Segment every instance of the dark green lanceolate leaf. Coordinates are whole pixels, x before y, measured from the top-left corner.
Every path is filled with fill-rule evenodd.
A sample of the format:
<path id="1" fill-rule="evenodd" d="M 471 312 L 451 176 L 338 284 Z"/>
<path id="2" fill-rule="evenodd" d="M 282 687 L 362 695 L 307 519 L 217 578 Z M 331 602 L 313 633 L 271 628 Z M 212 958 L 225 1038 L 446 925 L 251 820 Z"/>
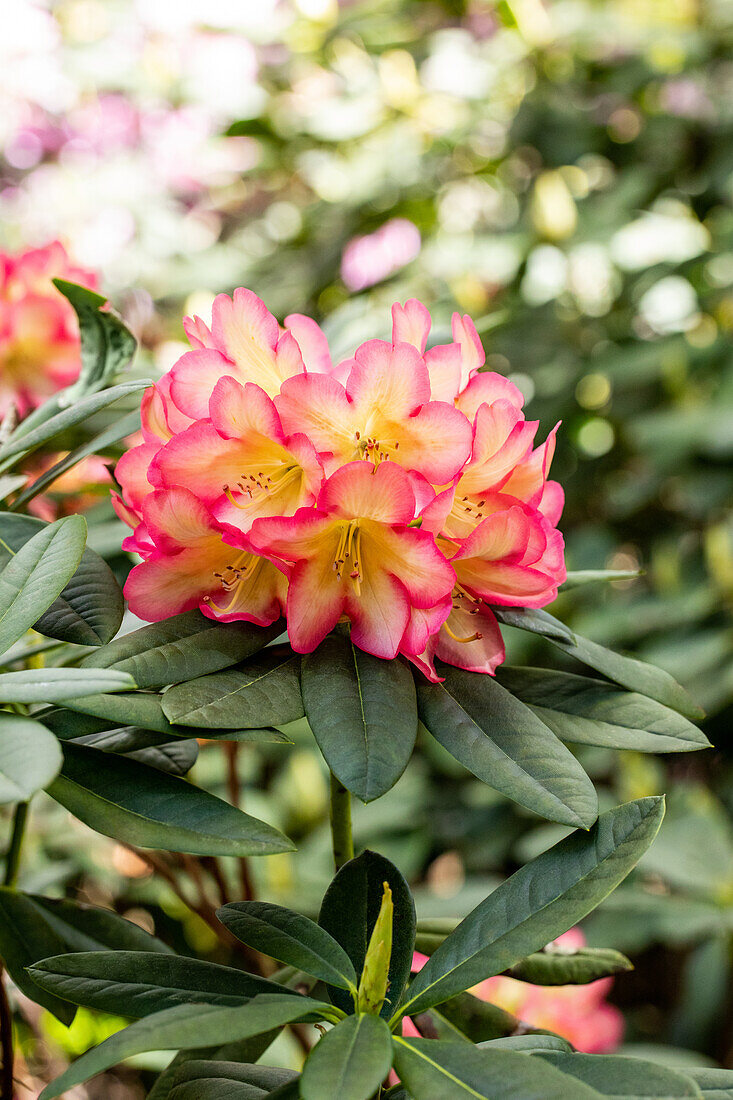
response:
<path id="1" fill-rule="evenodd" d="M 118 950 L 71 953 L 44 959 L 29 968 L 29 974 L 38 986 L 67 1001 L 109 1013 L 138 1018 L 181 1004 L 240 1005 L 261 993 L 290 993 L 273 982 L 227 966 L 171 954 L 152 954 L 148 952 Z"/>
<path id="2" fill-rule="evenodd" d="M 0 804 L 28 801 L 35 792 L 46 787 L 59 772 L 62 762 L 61 751 L 57 740 L 51 732 L 36 720 L 0 712 Z"/>
<path id="3" fill-rule="evenodd" d="M 515 1016 L 498 1006 L 482 1000 L 467 992 L 462 992 L 442 1003 L 439 1010 L 429 1010 L 429 1016 L 438 1016 L 447 1022 L 453 1028 L 473 1042 L 478 1043 L 510 1035 L 520 1027 L 527 1028 Z"/>
<path id="4" fill-rule="evenodd" d="M 568 629 L 546 612 L 532 612 L 533 616 L 540 615 L 543 624 L 548 623 L 548 629 L 534 632 L 542 633 L 555 645 L 572 657 L 595 670 L 630 691 L 645 695 L 693 720 L 703 717 L 703 712 L 694 702 L 682 686 L 665 671 L 634 658 L 619 654 L 574 633 L 568 638 L 563 632 Z M 513 624 L 533 631 L 533 626 L 525 625 L 528 620 L 521 616 Z M 498 615 L 503 622 L 509 620 Z"/>
<path id="5" fill-rule="evenodd" d="M 167 719 L 162 708 L 162 696 L 152 693 L 137 692 L 126 694 L 124 698 L 102 693 L 83 697 L 78 699 L 71 697 L 65 701 L 65 706 L 72 710 L 122 726 L 132 725 L 169 736 L 177 736 L 190 737 L 190 730 L 177 729 Z M 97 668 L 84 668 L 79 671 L 92 675 L 102 676 L 112 674 L 129 676 L 129 673 L 113 669 Z"/>
<path id="6" fill-rule="evenodd" d="M 65 951 L 104 951 L 109 950 L 172 954 L 171 950 L 165 943 L 130 921 L 109 910 L 65 899 L 53 899 L 35 895 L 24 895 L 35 909 L 36 917 L 48 925 L 58 934 L 65 944 Z"/>
<path id="7" fill-rule="evenodd" d="M 242 1006 L 181 1005 L 147 1017 L 130 1025 L 81 1057 L 41 1093 L 39 1100 L 52 1100 L 78 1084 L 132 1056 L 154 1050 L 175 1050 L 200 1049 L 208 1045 L 227 1043 L 252 1037 L 296 1021 L 329 1018 L 332 1011 L 329 1006 L 308 998 L 270 994 L 262 995 Z"/>
<path id="8" fill-rule="evenodd" d="M 465 1044 L 421 1039 L 406 1040 L 393 1036 L 395 1069 L 411 1093 L 422 1100 L 468 1100 L 472 1098 L 486 1098 L 490 1100 L 566 1100 L 599 1100 L 599 1094 L 593 1089 L 554 1069 L 550 1074 L 539 1060 L 522 1053 L 474 1048 Z"/>
<path id="9" fill-rule="evenodd" d="M 82 821 L 102 834 L 139 846 L 204 855 L 261 855 L 291 850 L 292 843 L 276 829 L 246 814 L 211 794 L 180 779 L 126 758 L 65 742 L 63 771 L 49 788 L 49 794 Z"/>
<path id="10" fill-rule="evenodd" d="M 115 635 L 122 621 L 124 603 L 121 590 L 109 566 L 95 551 L 86 546 L 76 572 L 68 584 L 35 624 L 36 629 L 46 636 L 77 644 L 98 646 L 107 642 Z M 16 553 L 38 532 L 46 527 L 42 520 L 3 511 L 0 515 L 0 536 L 10 549 Z M 10 559 L 10 554 L 0 543 L 0 566 Z"/>
<path id="11" fill-rule="evenodd" d="M 46 668 L 24 670 L 0 674 L 0 700 L 7 703 L 43 703 L 64 702 L 75 697 L 102 691 L 108 692 L 127 691 L 135 687 L 135 683 L 127 674 L 109 670 L 89 670 L 73 668 Z"/>
<path id="12" fill-rule="evenodd" d="M 589 833 L 573 833 L 515 873 L 474 909 L 439 947 L 413 981 L 400 1006 L 400 1014 L 420 1012 L 493 975 L 497 975 L 544 946 L 584 917 L 625 878 L 652 842 L 664 815 L 664 799 L 652 797 L 625 804 L 603 814 Z"/>
<path id="13" fill-rule="evenodd" d="M 536 715 L 493 678 L 442 665 L 439 673 L 446 678 L 442 684 L 431 684 L 424 680 L 418 686 L 418 705 L 421 721 L 441 745 L 481 780 L 520 804 L 553 821 L 588 828 L 597 817 L 598 808 L 596 792 L 590 780 L 574 756 Z"/>
<path id="14" fill-rule="evenodd" d="M 245 1062 L 244 1068 L 250 1068 L 249 1064 L 260 1058 L 280 1032 L 278 1028 L 246 1040 L 183 1051 L 176 1055 L 164 1072 L 160 1074 L 148 1096 L 148 1100 L 171 1100 L 173 1088 L 183 1080 L 186 1068 L 190 1063 L 202 1065 L 202 1059 L 215 1060 L 215 1064 L 230 1065 L 234 1059 L 237 1065 Z"/>
<path id="15" fill-rule="evenodd" d="M 267 1093 L 297 1078 L 297 1074 L 293 1071 L 269 1066 L 219 1060 L 205 1060 L 193 1058 L 179 1067 L 177 1078 L 178 1083 L 215 1079 L 248 1084 L 260 1089 Z"/>
<path id="16" fill-rule="evenodd" d="M 253 655 L 284 631 L 282 621 L 263 628 L 247 622 L 219 623 L 194 610 L 149 625 L 123 636 L 87 657 L 83 663 L 83 667 L 113 667 L 132 674 L 140 688 L 155 689 L 200 677 L 224 669 Z"/>
<path id="17" fill-rule="evenodd" d="M 477 1044 L 482 1049 L 492 1050 L 494 1049 L 534 1053 L 544 1050 L 549 1050 L 567 1053 L 573 1053 L 573 1049 L 570 1043 L 565 1039 L 555 1035 L 539 1033 L 510 1035 Z"/>
<path id="18" fill-rule="evenodd" d="M 367 1100 L 375 1094 L 389 1071 L 392 1063 L 392 1048 L 390 1031 L 383 1019 L 373 1015 L 355 1015 L 341 1021 L 318 1042 L 307 1058 L 300 1081 L 300 1094 L 303 1100 L 319 1100 L 331 1096 L 340 1100 Z"/>
<path id="19" fill-rule="evenodd" d="M 537 952 L 530 955 L 513 966 L 509 972 L 514 978 L 537 985 L 548 986 L 578 985 L 587 984 L 601 978 L 633 969 L 633 964 L 621 953 L 613 949 L 583 948 L 571 953 L 567 953 L 560 949 Z"/>
<path id="20" fill-rule="evenodd" d="M 80 333 L 82 366 L 79 378 L 66 392 L 66 399 L 72 401 L 109 383 L 131 361 L 136 349 L 136 340 L 118 316 L 111 310 L 102 308 L 106 303 L 106 299 L 85 287 L 60 279 L 53 279 L 55 286 L 68 300 L 77 314 Z"/>
<path id="21" fill-rule="evenodd" d="M 280 726 L 304 715 L 299 679 L 299 657 L 284 647 L 276 647 L 235 668 L 198 678 L 172 688 L 163 696 L 163 710 L 170 721 L 183 725 L 207 728 Z"/>
<path id="22" fill-rule="evenodd" d="M 172 1100 L 258 1100 L 269 1095 L 266 1091 L 250 1084 L 237 1082 L 223 1078 L 212 1078 L 201 1081 L 187 1082 L 174 1087 L 170 1095 Z"/>
<path id="23" fill-rule="evenodd" d="M 24 507 L 32 500 L 54 484 L 53 482 L 88 456 L 95 454 L 104 454 L 107 449 L 140 429 L 140 411 L 136 410 L 120 417 L 110 426 L 63 457 L 34 481 L 16 497 L 10 509 L 15 512 Z"/>
<path id="24" fill-rule="evenodd" d="M 324 929 L 307 917 L 278 905 L 264 902 L 250 901 L 226 905 L 217 911 L 217 917 L 241 942 L 287 965 L 291 965 L 329 984 L 345 990 L 355 989 L 357 978 L 351 959 L 342 946 Z"/>
<path id="25" fill-rule="evenodd" d="M 561 586 L 562 591 L 567 591 L 574 588 L 597 582 L 607 582 L 631 580 L 642 575 L 642 570 L 580 570 L 568 572 L 565 581 Z"/>
<path id="26" fill-rule="evenodd" d="M 80 562 L 86 539 L 86 522 L 82 516 L 70 516 L 40 529 L 9 560 L 0 573 L 0 654 L 4 652 L 24 635 L 38 620 L 60 594 L 74 574 Z"/>
<path id="27" fill-rule="evenodd" d="M 701 730 L 676 711 L 644 695 L 627 691 L 603 680 L 537 668 L 518 668 L 504 667 L 498 671 L 498 679 L 512 694 L 529 706 L 558 737 L 572 742 L 651 752 L 679 752 L 697 750 L 709 746 L 709 742 Z"/>
<path id="28" fill-rule="evenodd" d="M 385 661 L 357 649 L 346 635 L 332 634 L 312 653 L 303 657 L 301 673 L 302 696 L 306 715 L 318 745 L 331 770 L 344 786 L 363 801 L 368 802 L 384 794 L 396 783 L 409 761 L 416 739 L 418 724 L 414 680 L 407 666 L 398 660 Z"/>
<path id="29" fill-rule="evenodd" d="M 137 692 L 125 694 L 124 698 L 109 694 L 97 694 L 65 699 L 64 704 L 69 710 L 98 719 L 110 725 L 119 727 L 132 725 L 172 738 L 190 738 L 193 732 L 191 725 L 173 725 L 164 714 L 162 704 L 163 696 L 155 693 Z M 258 741 L 272 743 L 290 743 L 290 738 L 273 727 L 248 729 L 201 729 L 201 735 L 209 739 L 243 741 Z M 127 676 L 130 674 L 112 669 L 100 669 L 91 668 L 78 670 L 91 676 Z"/>
<path id="30" fill-rule="evenodd" d="M 7 444 L 0 449 L 0 466 L 3 470 L 13 464 L 9 460 L 32 452 L 45 443 L 119 400 L 139 392 L 150 385 L 150 380 L 140 380 L 127 382 L 81 398 L 72 405 L 56 412 L 42 423 L 30 426 L 30 417 L 23 423 Z"/>
<path id="31" fill-rule="evenodd" d="M 324 897 L 318 921 L 345 950 L 352 962 L 357 975 L 361 975 L 372 933 L 381 909 L 385 881 L 391 889 L 394 908 L 392 953 L 389 971 L 389 994 L 381 1013 L 386 1018 L 397 1003 L 410 973 L 415 937 L 416 918 L 413 899 L 406 882 L 395 866 L 382 856 L 368 850 L 343 866 L 331 883 Z M 348 993 L 329 985 L 329 995 L 334 1003 L 348 1013 L 354 1009 Z"/>
<path id="32" fill-rule="evenodd" d="M 73 1019 L 77 1008 L 35 983 L 26 969 L 46 957 L 75 950 L 133 949 L 137 951 L 168 951 L 162 942 L 115 914 L 98 908 L 82 906 L 70 901 L 62 901 L 24 894 L 2 886 L 0 890 L 0 954 L 14 982 L 32 1000 L 46 1008 L 68 1025 Z"/>
<path id="33" fill-rule="evenodd" d="M 174 776 L 182 776 L 187 775 L 196 763 L 199 753 L 199 744 L 195 739 L 183 740 L 177 739 L 163 744 L 151 745 L 132 750 L 124 753 L 128 758 L 167 773 Z M 108 742 L 103 751 L 110 751 L 110 746 Z M 138 731 L 143 734 L 148 731 Z"/>
<path id="34" fill-rule="evenodd" d="M 691 1067 L 685 1069 L 685 1075 L 692 1079 L 701 1090 L 704 1100 L 733 1100 L 733 1071 L 728 1069 Z"/>
<path id="35" fill-rule="evenodd" d="M 649 1061 L 630 1057 L 606 1055 L 600 1056 L 546 1050 L 537 1052 L 538 1056 L 569 1076 L 591 1087 L 601 1096 L 621 1097 L 625 1100 L 635 1100 L 639 1098 L 650 1098 L 670 1100 L 692 1097 L 701 1097 L 702 1093 L 694 1081 L 684 1073 Z"/>
<path id="36" fill-rule="evenodd" d="M 574 634 L 565 624 L 556 619 L 547 612 L 540 609 L 493 607 L 492 610 L 500 623 L 528 631 L 542 636 L 552 640 L 564 641 L 572 644 L 574 640 Z"/>

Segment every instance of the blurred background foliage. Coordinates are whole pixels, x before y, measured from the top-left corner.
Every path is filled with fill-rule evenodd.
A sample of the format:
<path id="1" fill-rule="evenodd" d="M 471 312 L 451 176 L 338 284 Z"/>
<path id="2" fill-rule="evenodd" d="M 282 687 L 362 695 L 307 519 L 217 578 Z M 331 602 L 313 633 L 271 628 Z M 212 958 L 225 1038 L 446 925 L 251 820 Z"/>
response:
<path id="1" fill-rule="evenodd" d="M 667 761 L 582 748 L 584 764 L 604 787 L 607 803 L 671 789 L 668 823 L 638 873 L 587 924 L 590 941 L 633 953 L 638 969 L 617 982 L 613 996 L 626 1012 L 629 1045 L 672 1044 L 733 1065 L 730 959 L 733 940 L 733 779 L 729 732 L 733 698 L 733 59 L 733 10 L 724 0 L 268 0 L 18 0 L 0 43 L 0 245 L 11 250 L 60 237 L 78 261 L 101 271 L 103 286 L 142 341 L 139 372 L 163 372 L 184 350 L 181 314 L 208 311 L 214 293 L 242 285 L 253 288 L 276 314 L 310 312 L 323 323 L 338 357 L 369 336 L 388 337 L 391 302 L 417 296 L 434 312 L 436 343 L 446 338 L 454 308 L 475 317 L 491 369 L 506 373 L 523 390 L 544 434 L 562 419 L 554 471 L 568 494 L 564 521 L 569 569 L 642 569 L 640 578 L 567 591 L 557 604 L 557 615 L 599 642 L 632 651 L 669 669 L 706 709 L 715 752 Z M 416 881 L 423 915 L 464 914 L 501 875 L 557 839 L 558 827 L 535 825 L 426 742 L 394 792 L 356 814 L 357 841 L 378 847 Z M 186 950 L 227 958 L 208 927 L 132 854 L 93 834 L 39 797 L 22 877 L 24 889 L 66 892 L 123 911 Z M 245 805 L 293 835 L 300 852 L 255 862 L 257 887 L 270 898 L 314 910 L 329 874 L 326 777 L 306 731 L 294 730 L 294 748 L 233 746 Z M 51 1062 L 99 1039 L 108 1023 L 86 1012 L 71 1031 L 47 1026 L 44 1058 Z M 214 746 L 200 753 L 198 780 L 233 795 L 226 757 Z M 105 504 L 96 504 L 94 543 L 114 559 L 121 534 Z M 508 629 L 511 661 L 554 660 L 535 640 Z M 143 1096 L 135 1070 L 107 1082 L 105 1096 Z"/>

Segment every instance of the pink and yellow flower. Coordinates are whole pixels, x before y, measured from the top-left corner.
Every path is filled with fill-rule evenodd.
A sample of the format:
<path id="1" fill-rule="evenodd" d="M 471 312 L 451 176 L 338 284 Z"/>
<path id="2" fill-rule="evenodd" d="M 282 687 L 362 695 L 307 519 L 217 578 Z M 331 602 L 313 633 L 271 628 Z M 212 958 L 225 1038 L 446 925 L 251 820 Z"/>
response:
<path id="1" fill-rule="evenodd" d="M 504 658 L 504 645 L 492 606 L 541 607 L 553 599 L 564 576 L 563 542 L 556 526 L 562 506 L 562 489 L 547 478 L 556 432 L 536 447 L 537 423 L 524 420 L 522 395 L 508 379 L 484 369 L 483 348 L 470 317 L 453 315 L 451 343 L 427 348 L 432 318 L 416 299 L 393 307 L 393 341 L 369 340 L 342 362 L 333 363 L 325 334 L 313 320 L 297 313 L 287 317 L 283 328 L 251 290 L 216 297 L 210 325 L 195 317 L 184 322 L 192 347 L 144 397 L 141 443 L 122 458 L 115 472 L 122 491 L 114 506 L 135 533 L 124 544 L 144 559 L 131 573 L 126 590 L 133 611 L 152 619 L 198 605 L 211 617 L 267 623 L 285 610 L 291 642 L 296 651 L 310 652 L 338 622 L 349 622 L 353 643 L 384 659 L 403 654 L 435 681 L 434 658 L 475 671 L 493 673 Z"/>
<path id="2" fill-rule="evenodd" d="M 43 248 L 26 250 L 17 254 L 0 253 L 0 417 L 13 405 L 21 417 L 59 389 L 74 382 L 81 367 L 79 334 L 76 316 L 72 307 L 50 281 L 56 276 L 95 289 L 98 282 L 94 273 L 73 265 L 62 245 L 57 241 Z"/>

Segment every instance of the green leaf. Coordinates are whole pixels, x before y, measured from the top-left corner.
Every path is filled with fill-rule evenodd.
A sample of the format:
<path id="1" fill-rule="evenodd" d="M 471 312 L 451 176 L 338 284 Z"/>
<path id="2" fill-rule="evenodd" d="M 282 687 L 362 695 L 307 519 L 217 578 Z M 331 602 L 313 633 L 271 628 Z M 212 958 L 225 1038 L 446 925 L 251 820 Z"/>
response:
<path id="1" fill-rule="evenodd" d="M 190 729 L 175 728 L 163 713 L 161 695 L 150 693 L 137 692 L 126 694 L 124 698 L 102 693 L 79 698 L 69 698 L 65 700 L 65 706 L 82 714 L 93 716 L 121 726 L 133 725 L 169 736 L 190 737 Z M 103 668 L 84 668 L 79 671 L 89 675 L 118 675 L 129 676 L 128 672 Z"/>
<path id="2" fill-rule="evenodd" d="M 493 612 L 500 623 L 528 631 L 550 639 L 574 643 L 574 634 L 565 624 L 556 619 L 547 612 L 540 609 L 497 607 L 492 607 Z"/>
<path id="3" fill-rule="evenodd" d="M 544 669 L 502 667 L 496 677 L 512 694 L 531 707 L 535 713 L 560 738 L 577 743 L 598 745 L 644 752 L 685 752 L 710 746 L 703 732 L 676 711 L 644 695 L 628 691 L 602 680 Z"/>
<path id="4" fill-rule="evenodd" d="M 638 1097 L 672 1100 L 690 1097 L 701 1097 L 701 1090 L 687 1075 L 656 1063 L 636 1058 L 611 1055 L 600 1056 L 544 1050 L 538 1052 L 538 1056 L 564 1073 L 591 1087 L 601 1096 L 621 1097 L 625 1100 L 634 1100 Z"/>
<path id="5" fill-rule="evenodd" d="M 535 1058 L 522 1053 L 475 1048 L 465 1044 L 423 1039 L 406 1040 L 393 1036 L 395 1070 L 411 1093 L 420 1100 L 467 1100 L 471 1098 L 486 1098 L 490 1100 L 559 1100 L 598 1100 L 599 1094 L 594 1090 L 553 1069 L 551 1073 Z"/>
<path id="6" fill-rule="evenodd" d="M 122 592 L 109 566 L 93 549 L 85 547 L 79 567 L 69 583 L 34 626 L 39 632 L 49 637 L 78 644 L 96 646 L 106 643 L 115 635 L 121 624 L 124 608 Z M 47 526 L 39 519 L 3 511 L 0 515 L 0 535 L 10 550 L 17 553 L 26 542 Z M 12 555 L 0 543 L 0 566 L 10 560 Z"/>
<path id="7" fill-rule="evenodd" d="M 211 794 L 180 779 L 126 758 L 65 742 L 63 770 L 47 792 L 83 822 L 104 835 L 138 846 L 203 855 L 262 855 L 291 850 L 292 843 L 278 830 L 246 814 Z"/>
<path id="8" fill-rule="evenodd" d="M 529 1034 L 510 1035 L 480 1043 L 478 1048 L 490 1050 L 497 1049 L 533 1053 L 545 1050 L 551 1050 L 569 1053 L 573 1053 L 573 1048 L 567 1040 L 559 1036 L 537 1032 Z"/>
<path id="9" fill-rule="evenodd" d="M 172 725 L 163 712 L 163 696 L 155 693 L 127 693 L 124 698 L 103 694 L 64 699 L 64 705 L 77 713 L 91 716 L 118 726 L 126 726 L 131 723 L 140 728 L 150 730 L 169 737 L 190 739 L 193 729 L 187 725 Z M 248 729 L 210 729 L 206 727 L 202 731 L 202 736 L 210 739 L 291 743 L 287 735 L 272 727 Z M 90 669 L 79 670 L 88 674 L 113 675 L 129 675 L 113 669 Z"/>
<path id="10" fill-rule="evenodd" d="M 28 969 L 29 975 L 38 986 L 67 1001 L 108 1013 L 137 1018 L 178 1005 L 192 1002 L 215 1005 L 240 1005 L 261 993 L 298 995 L 282 988 L 273 982 L 227 966 L 171 954 L 152 954 L 148 952 L 119 950 L 80 952 L 42 959 Z"/>
<path id="11" fill-rule="evenodd" d="M 23 422 L 13 436 L 0 450 L 0 468 L 6 469 L 13 465 L 9 460 L 21 456 L 25 456 L 77 424 L 124 398 L 140 392 L 151 384 L 149 380 L 138 380 L 124 383 L 86 396 L 51 416 L 44 422 L 31 427 L 29 423 L 30 418 Z"/>
<path id="12" fill-rule="evenodd" d="M 558 636 L 546 635 L 552 643 L 577 660 L 631 691 L 645 695 L 693 720 L 704 717 L 704 712 L 692 700 L 686 690 L 665 671 L 634 658 L 616 653 L 575 633 L 570 640 Z M 546 612 L 542 612 L 543 617 L 558 625 L 563 626 Z"/>
<path id="13" fill-rule="evenodd" d="M 386 1024 L 379 1016 L 369 1015 L 349 1016 L 326 1034 L 315 1046 L 305 1062 L 300 1083 L 301 1100 L 322 1100 L 326 1097 L 337 1097 L 341 1100 L 367 1100 L 374 1095 L 391 1068 L 392 1060 L 391 1034 Z"/>
<path id="14" fill-rule="evenodd" d="M 86 521 L 79 515 L 61 519 L 41 529 L 13 556 L 0 573 L 0 653 L 4 653 L 32 627 L 60 594 L 76 571 L 83 553 L 86 537 Z"/>
<path id="15" fill-rule="evenodd" d="M 574 756 L 533 712 L 492 678 L 441 664 L 439 671 L 445 678 L 442 684 L 432 684 L 423 679 L 417 688 L 420 719 L 440 744 L 483 782 L 527 808 L 553 821 L 588 828 L 597 817 L 598 807 L 596 792 L 590 780 Z"/>
<path id="16" fill-rule="evenodd" d="M 214 1079 L 224 1081 L 249 1084 L 261 1090 L 266 1094 L 274 1089 L 297 1079 L 298 1075 L 293 1071 L 270 1066 L 218 1060 L 208 1060 L 193 1058 L 180 1066 L 177 1076 L 177 1082 L 184 1083 Z"/>
<path id="17" fill-rule="evenodd" d="M 631 580 L 642 575 L 643 570 L 581 570 L 568 572 L 564 583 L 560 586 L 563 592 L 578 587 L 597 582 L 609 582 Z"/>
<path id="18" fill-rule="evenodd" d="M 584 948 L 569 953 L 559 948 L 531 954 L 512 967 L 509 972 L 513 978 L 536 985 L 547 986 L 580 985 L 589 983 L 601 978 L 634 969 L 632 963 L 621 953 L 612 949 Z"/>
<path id="19" fill-rule="evenodd" d="M 0 674 L 0 700 L 6 703 L 45 703 L 63 702 L 85 694 L 92 695 L 101 691 L 108 692 L 128 691 L 136 686 L 134 682 L 127 674 L 109 670 L 66 668 L 26 669 Z"/>
<path id="20" fill-rule="evenodd" d="M 685 1075 L 692 1079 L 702 1091 L 703 1100 L 733 1100 L 733 1070 L 702 1067 L 685 1068 Z"/>
<path id="21" fill-rule="evenodd" d="M 71 901 L 62 901 L 24 894 L 10 888 L 0 887 L 0 953 L 15 984 L 31 999 L 46 1008 L 67 1025 L 73 1020 L 76 1008 L 36 984 L 26 969 L 48 956 L 75 950 L 133 949 L 139 951 L 169 951 L 164 944 L 139 928 L 115 914 L 99 908 L 83 906 Z"/>
<path id="22" fill-rule="evenodd" d="M 439 1010 L 431 1009 L 430 1013 L 444 1019 L 455 1029 L 474 1043 L 478 1043 L 513 1034 L 520 1027 L 533 1031 L 526 1023 L 521 1023 L 515 1016 L 498 1006 L 480 999 L 467 992 L 462 992 L 440 1004 Z"/>
<path id="23" fill-rule="evenodd" d="M 91 654 L 82 663 L 82 667 L 111 667 L 130 673 L 142 689 L 155 689 L 200 677 L 226 668 L 252 656 L 280 634 L 285 629 L 282 620 L 265 628 L 246 622 L 220 623 L 206 617 L 199 611 L 193 610 L 129 633 Z"/>
<path id="24" fill-rule="evenodd" d="M 389 971 L 389 994 L 381 1013 L 384 1017 L 390 1016 L 390 1008 L 396 1005 L 409 976 L 414 946 L 416 922 L 414 903 L 408 885 L 396 867 L 382 856 L 367 850 L 341 868 L 326 891 L 319 915 L 319 922 L 344 949 L 351 960 L 357 975 L 361 974 L 371 936 L 382 906 L 384 882 L 387 882 L 392 892 L 394 912 L 392 956 Z M 334 1003 L 348 1013 L 353 1010 L 350 995 L 330 985 L 329 994 Z"/>
<path id="25" fill-rule="evenodd" d="M 0 804 L 28 801 L 35 792 L 44 788 L 51 783 L 60 770 L 62 759 L 59 743 L 52 733 L 36 720 L 0 712 Z"/>
<path id="26" fill-rule="evenodd" d="M 103 454 L 111 447 L 127 436 L 131 435 L 140 429 L 140 411 L 136 410 L 120 417 L 110 426 L 64 456 L 51 467 L 39 476 L 16 497 L 11 506 L 11 511 L 16 512 L 44 491 L 66 472 L 90 455 Z"/>
<path id="27" fill-rule="evenodd" d="M 584 917 L 626 877 L 655 837 L 664 813 L 664 798 L 651 797 L 631 802 L 604 813 L 589 833 L 575 832 L 516 872 L 475 908 L 433 954 L 411 984 L 399 1012 L 414 1015 L 495 974 L 502 972 L 553 940 Z"/>
<path id="28" fill-rule="evenodd" d="M 199 745 L 196 739 L 183 740 L 177 739 L 164 744 L 150 745 L 122 753 L 128 758 L 175 776 L 183 776 L 188 774 L 197 761 L 199 754 Z M 102 747 L 103 751 L 116 751 L 107 739 L 106 745 L 100 746 L 94 742 L 89 742 L 91 747 Z M 143 734 L 148 731 L 138 731 Z"/>
<path id="29" fill-rule="evenodd" d="M 171 1100 L 172 1090 L 180 1081 L 185 1079 L 186 1066 L 194 1063 L 201 1065 L 201 1059 L 215 1059 L 218 1064 L 225 1064 L 228 1070 L 232 1059 L 238 1063 L 251 1063 L 261 1057 L 277 1036 L 280 1029 L 278 1028 L 246 1040 L 184 1051 L 177 1054 L 166 1069 L 157 1079 L 148 1096 L 148 1100 Z"/>
<path id="30" fill-rule="evenodd" d="M 128 1058 L 149 1051 L 199 1049 L 208 1045 L 227 1043 L 249 1038 L 292 1022 L 329 1017 L 331 1010 L 328 1006 L 309 998 L 269 994 L 259 996 L 244 1006 L 180 1005 L 137 1021 L 85 1054 L 40 1094 L 39 1100 L 54 1100 L 66 1091 Z"/>
<path id="31" fill-rule="evenodd" d="M 173 1088 L 170 1096 L 172 1100 L 258 1100 L 269 1095 L 266 1091 L 247 1083 L 235 1082 L 225 1078 L 212 1078 L 201 1081 L 186 1082 Z"/>
<path id="32" fill-rule="evenodd" d="M 66 899 L 53 899 L 35 895 L 25 895 L 27 900 L 32 903 L 36 911 L 36 919 L 45 922 L 60 936 L 65 946 L 65 951 L 102 951 L 110 949 L 118 951 L 132 951 L 152 953 L 173 953 L 165 943 L 130 921 L 109 910 Z"/>
<path id="33" fill-rule="evenodd" d="M 217 917 L 241 942 L 287 965 L 291 965 L 329 984 L 345 990 L 355 990 L 357 978 L 351 959 L 340 944 L 325 930 L 307 917 L 275 904 L 254 901 L 227 904 L 217 911 Z"/>
<path id="34" fill-rule="evenodd" d="M 111 309 L 102 309 L 106 304 L 106 299 L 85 287 L 58 278 L 53 280 L 55 286 L 68 300 L 77 314 L 80 332 L 82 365 L 79 378 L 65 393 L 66 399 L 70 401 L 108 384 L 131 360 L 136 350 L 137 342 L 120 318 Z"/>
<path id="35" fill-rule="evenodd" d="M 399 660 L 381 660 L 355 647 L 349 638 L 342 634 L 330 634 L 314 652 L 303 657 L 301 675 L 303 706 L 314 736 L 331 770 L 345 787 L 366 803 L 389 791 L 402 774 L 411 756 L 417 733 L 418 724 L 414 680 L 407 666 Z"/>
<path id="36" fill-rule="evenodd" d="M 171 688 L 163 697 L 163 710 L 171 722 L 206 728 L 279 726 L 299 718 L 304 714 L 299 681 L 299 657 L 288 648 L 276 647 L 235 668 L 198 678 Z"/>

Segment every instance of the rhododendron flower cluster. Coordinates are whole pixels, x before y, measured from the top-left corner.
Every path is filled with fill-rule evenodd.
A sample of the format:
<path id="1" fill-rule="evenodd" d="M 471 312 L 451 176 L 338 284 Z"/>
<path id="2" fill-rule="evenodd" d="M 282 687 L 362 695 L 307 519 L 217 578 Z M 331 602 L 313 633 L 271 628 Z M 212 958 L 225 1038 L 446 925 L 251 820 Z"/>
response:
<path id="1" fill-rule="evenodd" d="M 347 360 L 333 364 L 324 332 L 309 317 L 291 314 L 281 326 L 253 292 L 243 289 L 215 298 L 210 327 L 197 317 L 184 321 L 191 348 L 143 398 L 143 442 L 123 456 L 115 471 L 123 493 L 115 505 L 134 533 L 124 544 L 144 559 L 130 574 L 125 591 L 133 612 L 151 621 L 196 607 L 219 621 L 243 619 L 266 626 L 285 613 L 291 643 L 296 652 L 311 652 L 338 622 L 348 620 L 354 644 L 383 659 L 403 654 L 434 679 L 433 658 L 476 671 L 492 673 L 505 656 L 502 638 L 490 605 L 540 607 L 552 600 L 565 576 L 562 538 L 556 527 L 563 503 L 562 488 L 547 478 L 556 433 L 536 446 L 537 423 L 524 420 L 522 394 L 507 378 L 481 369 L 485 355 L 471 319 L 454 314 L 451 343 L 427 348 L 432 318 L 416 299 L 393 307 L 393 341 L 368 340 Z"/>
<path id="2" fill-rule="evenodd" d="M 73 265 L 60 242 L 54 242 L 44 248 L 27 250 L 14 255 L 0 252 L 0 415 L 4 415 L 12 404 L 21 416 L 36 407 L 57 390 L 72 383 L 78 375 L 81 366 L 78 324 L 73 308 L 52 283 L 52 278 L 61 278 L 96 290 L 97 284 L 96 274 Z"/>

